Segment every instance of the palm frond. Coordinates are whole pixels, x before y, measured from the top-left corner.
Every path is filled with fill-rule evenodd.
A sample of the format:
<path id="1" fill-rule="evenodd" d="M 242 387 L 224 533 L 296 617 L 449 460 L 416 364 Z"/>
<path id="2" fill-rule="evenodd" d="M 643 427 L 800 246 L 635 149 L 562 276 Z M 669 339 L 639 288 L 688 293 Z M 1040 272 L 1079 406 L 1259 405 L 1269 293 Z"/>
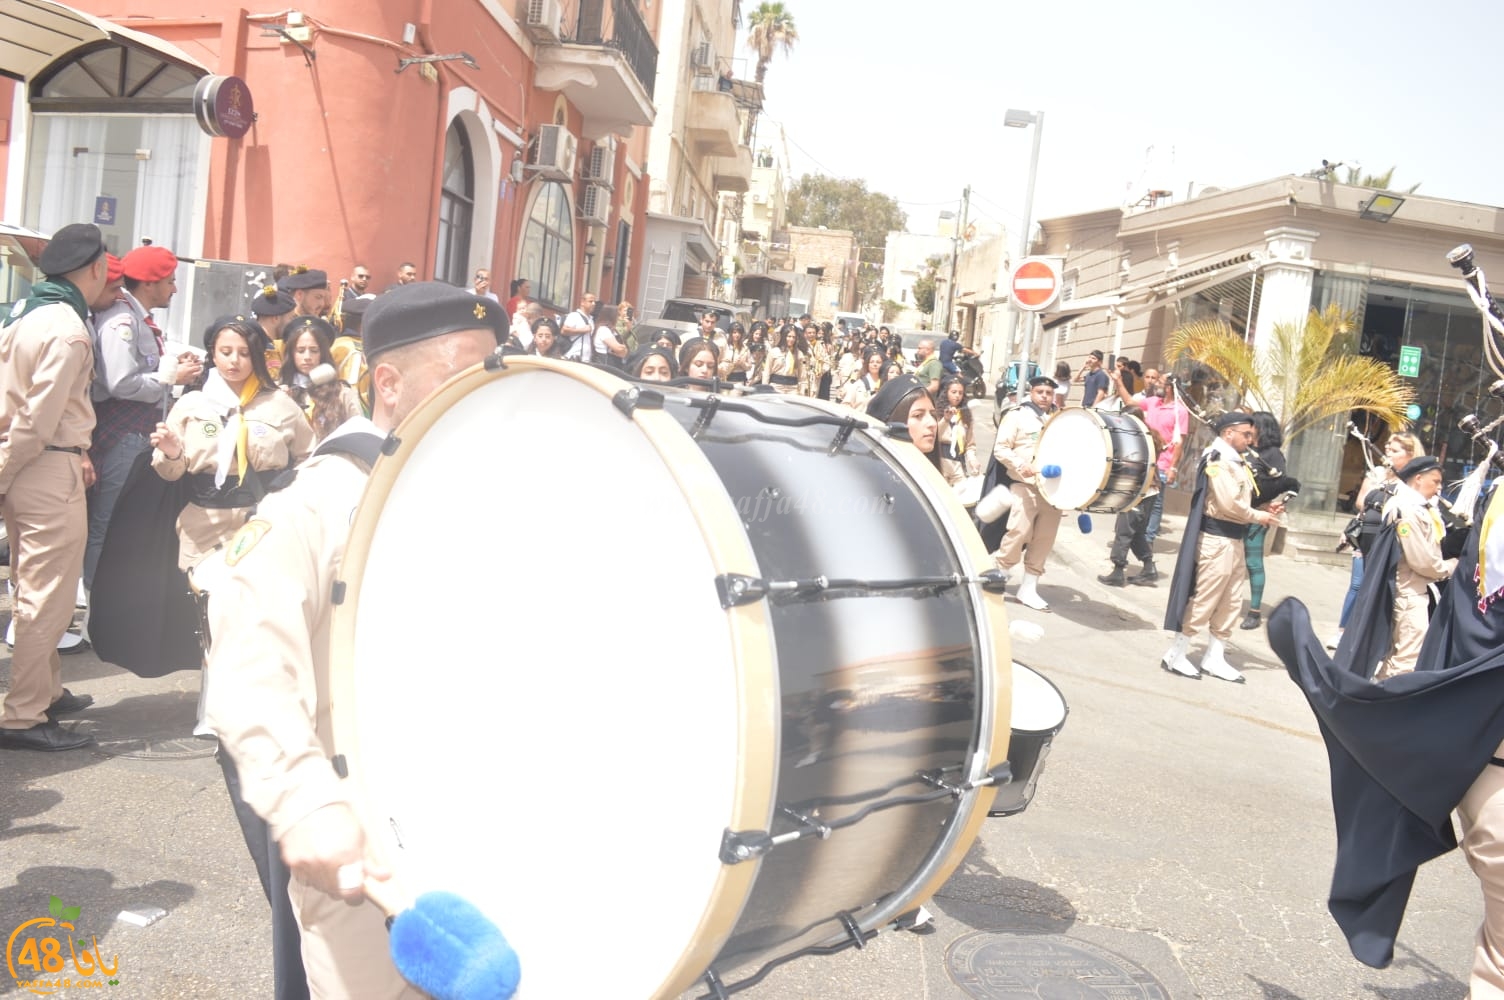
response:
<path id="1" fill-rule="evenodd" d="M 1253 348 L 1221 321 L 1195 321 L 1173 330 L 1166 347 L 1167 362 L 1173 363 L 1183 357 L 1211 369 L 1243 397 L 1255 397 L 1262 402 L 1266 397 L 1264 381 L 1258 369 Z"/>

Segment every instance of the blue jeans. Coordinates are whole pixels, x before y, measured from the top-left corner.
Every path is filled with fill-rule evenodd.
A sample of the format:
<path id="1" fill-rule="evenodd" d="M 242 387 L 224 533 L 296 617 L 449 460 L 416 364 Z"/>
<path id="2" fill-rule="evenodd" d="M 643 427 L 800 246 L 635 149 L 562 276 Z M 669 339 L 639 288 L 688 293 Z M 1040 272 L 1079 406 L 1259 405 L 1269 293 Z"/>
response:
<path id="1" fill-rule="evenodd" d="M 97 481 L 89 499 L 89 529 L 83 569 L 84 586 L 91 589 L 94 575 L 102 550 L 108 525 L 116 503 L 137 456 L 150 449 L 149 436 L 133 433 L 126 435 L 103 453 L 96 467 Z"/>
<path id="2" fill-rule="evenodd" d="M 1339 620 L 1339 628 L 1344 628 L 1357 598 L 1364 576 L 1364 566 L 1362 554 L 1356 554 L 1353 558 L 1349 589 L 1345 597 Z"/>
<path id="3" fill-rule="evenodd" d="M 1159 487 L 1159 491 L 1150 503 L 1148 514 L 1148 520 L 1143 533 L 1151 549 L 1159 531 L 1164 501 L 1164 491 L 1166 487 L 1166 473 L 1161 469 L 1156 468 L 1155 474 Z"/>

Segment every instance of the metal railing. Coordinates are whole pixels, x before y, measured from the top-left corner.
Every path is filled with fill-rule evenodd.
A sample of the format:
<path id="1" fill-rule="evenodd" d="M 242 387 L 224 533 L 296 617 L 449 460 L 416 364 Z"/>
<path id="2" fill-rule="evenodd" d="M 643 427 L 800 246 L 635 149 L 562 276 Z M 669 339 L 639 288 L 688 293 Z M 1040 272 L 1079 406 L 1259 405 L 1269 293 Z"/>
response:
<path id="1" fill-rule="evenodd" d="M 658 55 L 658 50 L 645 23 L 632 0 L 579 0 L 578 17 L 574 37 L 568 40 L 580 44 L 608 46 L 621 51 L 633 73 L 642 85 L 649 98 L 653 98 Z"/>

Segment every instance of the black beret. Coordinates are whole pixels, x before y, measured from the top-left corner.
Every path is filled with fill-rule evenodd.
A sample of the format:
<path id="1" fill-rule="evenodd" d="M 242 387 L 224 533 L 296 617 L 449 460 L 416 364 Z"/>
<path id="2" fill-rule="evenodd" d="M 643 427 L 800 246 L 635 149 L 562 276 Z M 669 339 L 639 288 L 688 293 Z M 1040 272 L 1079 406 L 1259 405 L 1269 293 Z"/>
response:
<path id="1" fill-rule="evenodd" d="M 262 291 L 253 298 L 251 305 L 251 312 L 258 317 L 274 317 L 284 315 L 293 311 L 296 307 L 295 301 L 288 292 L 280 291 L 274 286 L 264 286 Z"/>
<path id="2" fill-rule="evenodd" d="M 889 380 L 882 385 L 869 401 L 866 408 L 868 415 L 885 422 L 907 419 L 907 413 L 901 418 L 894 417 L 901 404 L 917 392 L 927 394 L 926 384 L 913 375 L 901 375 Z"/>
<path id="3" fill-rule="evenodd" d="M 1253 424 L 1252 415 L 1239 411 L 1231 411 L 1223 414 L 1217 418 L 1213 426 L 1214 431 L 1219 434 L 1225 429 L 1236 426 Z"/>
<path id="4" fill-rule="evenodd" d="M 369 363 L 385 351 L 457 331 L 480 329 L 492 331 L 498 345 L 504 341 L 508 330 L 504 308 L 491 299 L 478 296 L 443 282 L 418 282 L 393 288 L 372 303 L 366 311 L 362 326 L 365 352 Z"/>
<path id="5" fill-rule="evenodd" d="M 49 276 L 65 275 L 89 265 L 107 251 L 102 234 L 98 227 L 91 224 L 70 224 L 57 231 L 41 254 L 38 263 L 43 273 Z"/>
<path id="6" fill-rule="evenodd" d="M 1059 387 L 1058 382 L 1052 377 L 1043 375 L 1039 375 L 1032 378 L 1027 382 L 1030 389 L 1043 385 L 1047 385 L 1054 390 Z"/>
<path id="7" fill-rule="evenodd" d="M 1434 470 L 1442 469 L 1441 463 L 1435 456 L 1423 455 L 1413 459 L 1404 466 L 1397 474 L 1401 481 L 1406 482 L 1421 474 Z"/>
<path id="8" fill-rule="evenodd" d="M 320 317 L 308 316 L 300 316 L 291 321 L 287 326 L 283 328 L 282 334 L 284 342 L 290 344 L 305 330 L 310 328 L 324 335 L 327 341 L 331 342 L 338 337 L 338 333 L 332 324 Z"/>
<path id="9" fill-rule="evenodd" d="M 233 327 L 247 339 L 249 348 L 253 351 L 265 351 L 271 344 L 263 329 L 252 319 L 242 314 L 225 314 L 215 318 L 204 330 L 204 348 L 212 353 L 216 336 L 218 332 L 228 327 Z"/>
<path id="10" fill-rule="evenodd" d="M 322 270 L 308 269 L 289 273 L 277 282 L 277 286 L 280 290 L 288 292 L 299 290 L 307 290 L 327 288 L 329 284 L 327 273 Z"/>

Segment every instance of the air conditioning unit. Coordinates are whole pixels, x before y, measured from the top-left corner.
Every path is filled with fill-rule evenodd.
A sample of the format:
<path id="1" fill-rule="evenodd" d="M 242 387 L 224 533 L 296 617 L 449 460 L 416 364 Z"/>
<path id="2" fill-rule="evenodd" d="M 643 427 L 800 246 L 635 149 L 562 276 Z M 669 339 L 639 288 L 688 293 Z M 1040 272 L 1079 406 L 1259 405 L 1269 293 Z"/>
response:
<path id="1" fill-rule="evenodd" d="M 527 0 L 526 27 L 534 42 L 546 44 L 558 44 L 562 38 L 560 0 Z"/>
<path id="2" fill-rule="evenodd" d="M 538 176 L 546 179 L 567 182 L 573 179 L 577 146 L 575 137 L 562 125 L 547 124 L 539 126 L 533 158 L 528 167 Z"/>
<path id="3" fill-rule="evenodd" d="M 750 197 L 751 202 L 754 204 L 763 204 L 765 201 L 765 195 L 761 193 L 753 193 Z"/>
<path id="4" fill-rule="evenodd" d="M 614 172 L 616 147 L 614 139 L 607 139 L 595 144 L 591 151 L 583 170 L 582 179 L 611 189 Z"/>
<path id="5" fill-rule="evenodd" d="M 691 51 L 691 65 L 695 70 L 708 72 L 713 66 L 713 55 L 710 44 L 706 42 L 701 44 Z"/>
<path id="6" fill-rule="evenodd" d="M 580 216 L 586 223 L 604 226 L 609 223 L 611 204 L 611 190 L 603 185 L 590 184 L 585 186 L 580 206 Z"/>

